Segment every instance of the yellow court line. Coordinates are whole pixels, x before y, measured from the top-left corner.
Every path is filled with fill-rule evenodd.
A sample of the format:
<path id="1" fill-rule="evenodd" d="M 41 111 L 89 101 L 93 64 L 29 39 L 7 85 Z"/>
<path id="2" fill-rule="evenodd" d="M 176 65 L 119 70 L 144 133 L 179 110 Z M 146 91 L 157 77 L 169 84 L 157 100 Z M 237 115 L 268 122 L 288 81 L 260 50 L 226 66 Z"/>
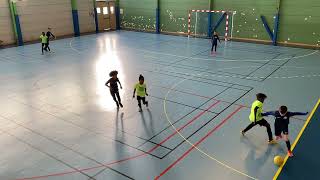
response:
<path id="1" fill-rule="evenodd" d="M 314 107 L 312 111 L 304 125 L 300 131 L 291 148 L 291 150 L 293 150 L 301 137 L 307 126 L 311 120 L 311 119 L 313 116 L 317 108 L 319 107 L 320 103 L 320 99 L 319 97 L 318 101 Z M 279 168 L 273 178 L 273 180 L 276 180 L 280 174 L 289 157 L 288 156 L 287 154 L 286 156 L 283 163 Z"/>

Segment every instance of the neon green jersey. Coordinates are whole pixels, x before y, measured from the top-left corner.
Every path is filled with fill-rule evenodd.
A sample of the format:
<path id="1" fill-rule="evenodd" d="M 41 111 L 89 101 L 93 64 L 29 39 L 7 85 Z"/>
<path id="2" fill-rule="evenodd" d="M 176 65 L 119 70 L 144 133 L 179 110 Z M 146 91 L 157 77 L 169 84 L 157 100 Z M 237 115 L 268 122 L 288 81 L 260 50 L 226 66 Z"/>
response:
<path id="1" fill-rule="evenodd" d="M 142 85 L 139 83 L 138 82 L 135 86 L 135 89 L 137 93 L 137 96 L 144 97 L 146 96 L 146 91 L 145 93 L 146 88 L 146 84 L 142 84 Z"/>
<path id="2" fill-rule="evenodd" d="M 48 39 L 49 38 L 45 35 L 41 35 L 40 38 L 42 43 L 47 43 Z"/>
<path id="3" fill-rule="evenodd" d="M 261 114 L 263 111 L 263 103 L 257 100 L 252 103 L 251 112 L 249 118 L 251 122 L 254 122 L 255 120 L 255 115 L 254 110 L 257 106 L 258 108 L 256 114 L 256 121 L 259 121 L 263 119 L 262 115 Z"/>

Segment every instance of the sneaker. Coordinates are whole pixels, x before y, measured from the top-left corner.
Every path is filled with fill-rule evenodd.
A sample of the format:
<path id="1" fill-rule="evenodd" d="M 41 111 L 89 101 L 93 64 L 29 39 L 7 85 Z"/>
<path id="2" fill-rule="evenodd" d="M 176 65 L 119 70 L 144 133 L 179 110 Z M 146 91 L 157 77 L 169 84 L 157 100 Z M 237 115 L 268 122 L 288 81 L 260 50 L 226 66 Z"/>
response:
<path id="1" fill-rule="evenodd" d="M 292 151 L 289 150 L 288 152 L 288 156 L 291 157 L 293 157 L 293 155 Z"/>
<path id="2" fill-rule="evenodd" d="M 142 110 L 143 109 L 139 108 L 139 112 L 142 112 Z"/>
<path id="3" fill-rule="evenodd" d="M 270 140 L 269 139 L 268 144 L 277 144 L 277 141 L 275 140 Z"/>
<path id="4" fill-rule="evenodd" d="M 148 101 L 146 101 L 146 107 L 148 107 Z"/>
<path id="5" fill-rule="evenodd" d="M 119 103 L 120 107 L 123 108 L 123 107 L 122 103 Z"/>
<path id="6" fill-rule="evenodd" d="M 243 131 L 241 131 L 242 136 L 246 135 L 245 134 L 245 132 Z"/>

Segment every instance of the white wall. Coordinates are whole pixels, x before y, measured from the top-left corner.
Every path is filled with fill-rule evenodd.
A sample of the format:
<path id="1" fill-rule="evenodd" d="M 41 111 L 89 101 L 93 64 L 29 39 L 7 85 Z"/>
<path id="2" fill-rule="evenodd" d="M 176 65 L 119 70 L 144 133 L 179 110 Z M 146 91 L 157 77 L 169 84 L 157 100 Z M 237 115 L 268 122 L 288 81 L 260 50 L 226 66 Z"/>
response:
<path id="1" fill-rule="evenodd" d="M 40 35 L 42 31 L 47 31 L 47 28 L 50 27 L 52 28 L 52 32 L 57 36 L 70 35 L 74 34 L 73 25 L 71 5 L 71 0 L 24 0 L 22 1 L 17 1 L 17 9 L 20 19 L 20 23 L 24 41 L 29 41 L 38 40 Z"/>
<path id="2" fill-rule="evenodd" d="M 9 8 L 9 4 L 7 0 L 0 0 L 0 40 L 4 41 L 4 44 L 11 44 L 15 43 L 14 35 L 13 26 L 11 19 L 10 9 Z"/>
<path id="3" fill-rule="evenodd" d="M 80 29 L 80 33 L 91 32 L 95 32 L 95 22 L 93 14 L 93 0 L 78 0 L 77 3 L 78 11 L 79 23 Z"/>

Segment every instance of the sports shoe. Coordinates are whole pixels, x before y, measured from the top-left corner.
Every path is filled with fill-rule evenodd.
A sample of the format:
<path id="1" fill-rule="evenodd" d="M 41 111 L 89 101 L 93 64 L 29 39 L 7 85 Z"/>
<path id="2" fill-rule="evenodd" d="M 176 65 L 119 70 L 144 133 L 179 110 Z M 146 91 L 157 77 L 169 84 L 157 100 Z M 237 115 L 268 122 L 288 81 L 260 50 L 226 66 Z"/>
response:
<path id="1" fill-rule="evenodd" d="M 277 144 L 277 141 L 275 140 L 270 140 L 269 139 L 268 144 Z"/>
<path id="2" fill-rule="evenodd" d="M 146 107 L 148 107 L 148 101 L 146 101 Z"/>
<path id="3" fill-rule="evenodd" d="M 242 136 L 246 135 L 245 134 L 245 132 L 243 131 L 241 131 Z"/>
<path id="4" fill-rule="evenodd" d="M 282 139 L 282 135 L 278 135 L 280 136 L 276 136 L 276 140 Z"/>
<path id="5" fill-rule="evenodd" d="M 123 108 L 123 107 L 122 103 L 119 103 L 120 107 Z"/>
<path id="6" fill-rule="evenodd" d="M 293 157 L 293 155 L 292 151 L 289 150 L 288 152 L 288 156 L 291 157 Z"/>
<path id="7" fill-rule="evenodd" d="M 143 109 L 139 108 L 139 112 L 142 112 L 142 110 Z"/>

